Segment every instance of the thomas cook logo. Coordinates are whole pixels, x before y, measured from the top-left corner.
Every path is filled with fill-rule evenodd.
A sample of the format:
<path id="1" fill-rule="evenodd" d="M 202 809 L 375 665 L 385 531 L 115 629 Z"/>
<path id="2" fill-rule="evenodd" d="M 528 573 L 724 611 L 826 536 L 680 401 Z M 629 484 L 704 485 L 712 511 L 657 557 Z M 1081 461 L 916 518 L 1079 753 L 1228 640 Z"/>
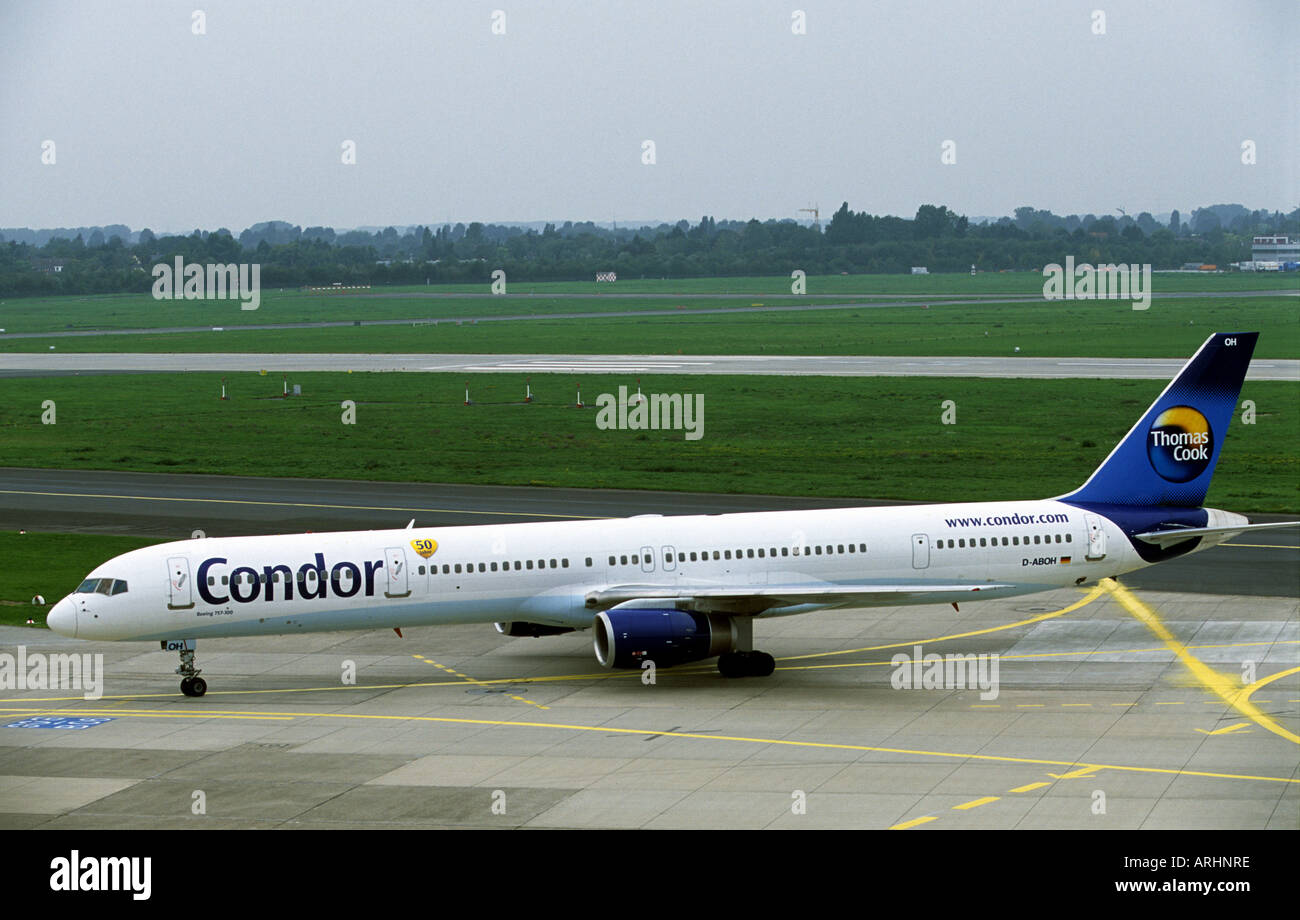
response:
<path id="1" fill-rule="evenodd" d="M 1149 430 L 1147 448 L 1149 459 L 1154 470 L 1166 480 L 1180 483 L 1189 481 L 1200 475 L 1208 467 L 1214 446 L 1213 434 L 1205 417 L 1198 410 L 1185 406 L 1176 406 L 1161 412 Z"/>
<path id="2" fill-rule="evenodd" d="M 415 552 L 423 558 L 427 559 L 434 554 L 437 548 L 437 542 L 430 539 L 417 539 L 411 541 L 411 545 Z"/>

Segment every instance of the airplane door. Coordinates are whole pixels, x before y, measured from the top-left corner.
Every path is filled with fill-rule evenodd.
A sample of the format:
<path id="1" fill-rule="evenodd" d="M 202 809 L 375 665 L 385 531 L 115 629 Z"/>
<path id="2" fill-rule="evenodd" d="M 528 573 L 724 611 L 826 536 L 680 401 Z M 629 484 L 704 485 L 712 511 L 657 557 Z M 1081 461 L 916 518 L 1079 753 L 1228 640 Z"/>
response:
<path id="1" fill-rule="evenodd" d="M 641 547 L 641 567 L 643 572 L 652 573 L 655 569 L 655 565 L 653 548 L 648 546 Z"/>
<path id="2" fill-rule="evenodd" d="M 167 560 L 169 583 L 169 609 L 188 609 L 194 607 L 193 592 L 190 576 L 188 557 L 172 557 Z"/>
<path id="3" fill-rule="evenodd" d="M 1088 548 L 1085 559 L 1092 560 L 1099 560 L 1106 557 L 1106 534 L 1100 518 L 1096 514 L 1086 513 L 1085 518 L 1088 531 Z"/>
<path id="4" fill-rule="evenodd" d="M 391 598 L 405 597 L 410 595 L 409 576 L 405 551 L 403 547 L 390 547 L 385 550 L 385 567 L 387 574 L 385 596 Z"/>
<path id="5" fill-rule="evenodd" d="M 930 553 L 930 549 L 928 536 L 924 534 L 914 534 L 912 537 L 912 566 L 916 569 L 928 568 Z"/>

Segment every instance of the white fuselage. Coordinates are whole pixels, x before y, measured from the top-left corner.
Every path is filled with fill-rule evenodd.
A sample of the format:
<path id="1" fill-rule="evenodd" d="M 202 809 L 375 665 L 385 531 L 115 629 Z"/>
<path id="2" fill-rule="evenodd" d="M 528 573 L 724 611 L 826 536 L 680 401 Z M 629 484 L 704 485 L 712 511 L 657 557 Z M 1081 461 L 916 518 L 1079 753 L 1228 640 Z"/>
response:
<path id="1" fill-rule="evenodd" d="M 680 588 L 711 586 L 1003 585 L 997 595 L 1022 594 L 1093 581 L 1146 566 L 1117 525 L 1107 518 L 1055 500 L 681 516 L 200 539 L 168 543 L 126 553 L 94 569 L 81 589 L 60 601 L 51 613 L 50 626 L 81 639 L 158 640 L 516 620 L 581 630 L 592 626 L 593 611 L 583 604 L 590 593 L 628 584 Z M 966 593 L 915 600 L 881 600 L 889 605 L 978 599 Z M 776 616 L 833 606 L 825 603 L 778 607 L 759 615 Z"/>

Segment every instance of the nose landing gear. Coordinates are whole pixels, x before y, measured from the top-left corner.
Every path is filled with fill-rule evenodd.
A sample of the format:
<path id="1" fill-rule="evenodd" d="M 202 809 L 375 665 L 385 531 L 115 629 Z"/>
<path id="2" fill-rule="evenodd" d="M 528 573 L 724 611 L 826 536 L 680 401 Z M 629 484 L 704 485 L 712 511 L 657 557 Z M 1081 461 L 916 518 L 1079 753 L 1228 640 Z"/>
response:
<path id="1" fill-rule="evenodd" d="M 207 687 L 206 681 L 199 677 L 201 670 L 195 667 L 194 662 L 197 640 L 188 639 L 186 640 L 167 640 L 160 642 L 164 651 L 179 651 L 181 663 L 176 669 L 176 673 L 182 676 L 180 688 L 183 694 L 188 697 L 201 697 L 206 693 Z"/>

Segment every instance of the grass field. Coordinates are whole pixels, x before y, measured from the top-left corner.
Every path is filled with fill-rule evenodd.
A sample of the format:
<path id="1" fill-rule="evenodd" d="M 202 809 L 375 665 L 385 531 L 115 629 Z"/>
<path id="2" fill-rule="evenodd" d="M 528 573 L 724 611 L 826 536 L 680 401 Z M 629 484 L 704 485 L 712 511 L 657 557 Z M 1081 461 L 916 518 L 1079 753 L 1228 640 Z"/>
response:
<path id="1" fill-rule="evenodd" d="M 689 311 L 666 317 L 591 318 L 282 330 L 253 330 L 161 335 L 110 335 L 48 339 L 0 339 L 0 351 L 45 352 L 52 346 L 63 352 L 421 353 L 695 354 L 908 355 L 1010 355 L 1019 347 L 1023 356 L 1189 357 L 1212 331 L 1261 331 L 1257 358 L 1300 358 L 1300 304 L 1294 298 L 1265 296 L 1239 299 L 1194 297 L 1154 301 L 1146 312 L 1120 301 L 987 303 L 938 306 L 875 307 L 867 305 L 847 309 L 692 315 Z"/>
<path id="2" fill-rule="evenodd" d="M 242 310 L 235 301 L 155 301 L 148 293 L 0 299 L 0 327 L 11 333 L 191 326 L 234 326 L 271 323 L 419 318 L 469 318 L 492 315 L 650 309 L 747 306 L 765 296 L 790 294 L 791 282 L 786 276 L 770 278 L 695 279 L 663 281 L 621 281 L 613 285 L 590 282 L 511 283 L 507 295 L 488 297 L 488 284 L 378 287 L 369 292 L 318 293 L 291 289 L 265 289 L 258 310 Z M 993 294 L 1042 295 L 1043 277 L 1037 272 L 999 274 L 815 276 L 807 279 L 808 302 L 887 296 L 927 297 L 986 296 Z M 1159 293 L 1270 290 L 1294 293 L 1300 286 L 1297 276 L 1273 273 L 1214 275 L 1155 274 L 1152 287 Z M 477 295 L 471 299 L 448 296 L 460 293 Z M 641 293 L 654 296 L 641 299 L 624 295 Z"/>
<path id="3" fill-rule="evenodd" d="M 44 628 L 45 616 L 53 603 L 74 589 L 93 568 L 114 556 L 161 541 L 128 537 L 75 534 L 25 533 L 0 531 L 0 625 L 25 625 L 28 618 L 34 619 L 37 627 Z M 39 594 L 49 603 L 34 606 L 30 600 Z"/>
<path id="4" fill-rule="evenodd" d="M 522 404 L 524 375 L 476 375 L 472 381 L 474 406 L 465 407 L 462 375 L 360 374 L 294 374 L 305 396 L 279 400 L 280 378 L 247 374 L 230 377 L 231 401 L 220 401 L 217 375 L 154 375 L 81 378 L 17 378 L 0 381 L 0 465 L 410 481 L 664 489 L 937 501 L 1032 498 L 1059 494 L 1082 482 L 1164 386 L 1162 381 L 680 376 L 646 377 L 645 392 L 703 394 L 705 409 L 702 439 L 687 440 L 682 431 L 599 430 L 594 409 L 573 409 L 573 377 L 532 375 L 533 405 Z M 1241 398 L 1257 402 L 1258 423 L 1232 426 L 1208 503 L 1237 511 L 1300 511 L 1300 404 L 1291 383 L 1247 383 Z M 584 401 L 635 383 L 627 378 L 583 376 Z M 944 400 L 956 402 L 957 425 L 940 424 Z M 41 424 L 43 401 L 55 401 L 56 424 Z M 343 424 L 343 400 L 355 401 L 355 424 Z"/>

